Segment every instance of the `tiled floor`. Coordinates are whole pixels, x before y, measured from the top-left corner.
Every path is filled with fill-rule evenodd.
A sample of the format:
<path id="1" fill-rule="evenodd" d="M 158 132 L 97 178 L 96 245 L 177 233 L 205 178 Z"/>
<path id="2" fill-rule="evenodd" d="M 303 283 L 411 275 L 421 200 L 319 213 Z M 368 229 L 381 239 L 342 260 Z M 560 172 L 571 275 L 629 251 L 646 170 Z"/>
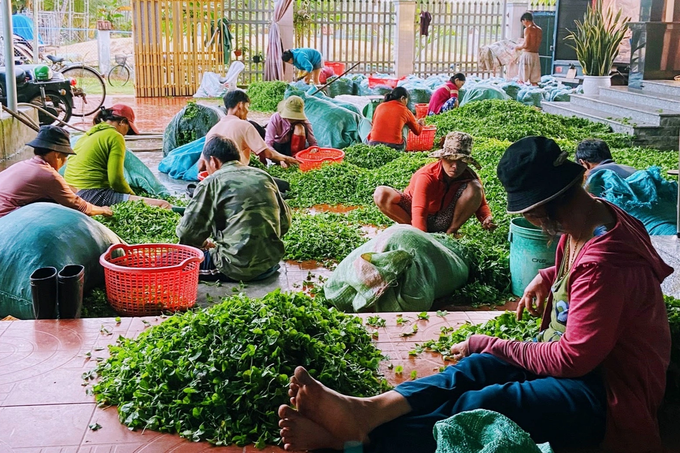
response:
<path id="1" fill-rule="evenodd" d="M 119 422 L 115 408 L 97 408 L 93 397 L 86 394 L 81 375 L 96 366 L 98 357 L 105 358 L 109 355 L 106 346 L 114 343 L 118 336 L 134 337 L 147 328 L 143 320 L 153 325 L 162 322 L 160 317 L 143 318 L 123 318 L 119 324 L 110 318 L 50 321 L 28 321 L 0 322 L 0 453 L 19 452 L 167 452 L 199 452 L 207 450 L 228 453 L 261 451 L 251 447 L 237 447 L 215 448 L 206 443 L 191 443 L 175 435 L 152 432 L 132 432 Z M 396 313 L 382 314 L 388 326 L 380 329 L 376 344 L 390 359 L 380 366 L 388 381 L 395 385 L 409 378 L 414 369 L 420 377 L 435 373 L 444 362 L 434 354 L 424 353 L 417 357 L 409 356 L 408 351 L 414 348 L 415 343 L 437 338 L 441 326 L 457 326 L 471 319 L 466 312 L 455 312 L 441 318 L 432 313 L 429 321 L 417 320 L 414 314 L 404 314 L 409 323 L 404 327 L 396 326 Z M 420 328 L 416 335 L 409 337 L 399 336 L 403 329 L 411 330 L 414 323 Z M 498 312 L 483 312 L 474 315 L 477 320 L 493 318 Z M 402 375 L 396 375 L 393 369 L 387 369 L 390 363 L 395 366 L 402 365 L 404 369 Z M 280 448 L 272 447 L 262 451 L 271 453 L 282 452 Z M 93 432 L 88 426 L 97 423 L 102 428 Z"/>

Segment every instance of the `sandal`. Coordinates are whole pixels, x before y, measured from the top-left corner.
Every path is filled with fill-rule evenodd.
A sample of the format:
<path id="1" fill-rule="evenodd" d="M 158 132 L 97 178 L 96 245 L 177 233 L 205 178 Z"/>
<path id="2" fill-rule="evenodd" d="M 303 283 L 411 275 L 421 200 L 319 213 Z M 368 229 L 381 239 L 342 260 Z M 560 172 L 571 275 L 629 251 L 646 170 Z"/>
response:
<path id="1" fill-rule="evenodd" d="M 197 186 L 197 184 L 193 183 L 191 183 L 187 185 L 186 189 L 186 193 L 189 198 L 193 198 L 194 192 Z"/>

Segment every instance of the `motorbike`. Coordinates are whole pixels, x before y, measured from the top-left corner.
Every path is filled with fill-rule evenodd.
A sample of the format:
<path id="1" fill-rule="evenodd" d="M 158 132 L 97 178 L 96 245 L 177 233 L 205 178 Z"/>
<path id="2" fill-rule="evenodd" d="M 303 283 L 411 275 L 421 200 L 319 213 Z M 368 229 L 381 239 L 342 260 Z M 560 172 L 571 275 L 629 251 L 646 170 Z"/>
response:
<path id="1" fill-rule="evenodd" d="M 15 70 L 17 93 L 17 101 L 21 103 L 30 103 L 38 106 L 64 122 L 68 122 L 72 115 L 73 109 L 73 79 L 65 78 L 62 73 L 54 72 L 49 80 L 39 82 L 34 75 L 34 70 L 37 65 L 16 65 Z M 7 107 L 6 88 L 6 72 L 5 67 L 0 67 L 0 102 Z M 54 124 L 56 120 L 40 110 L 38 113 L 40 125 Z"/>

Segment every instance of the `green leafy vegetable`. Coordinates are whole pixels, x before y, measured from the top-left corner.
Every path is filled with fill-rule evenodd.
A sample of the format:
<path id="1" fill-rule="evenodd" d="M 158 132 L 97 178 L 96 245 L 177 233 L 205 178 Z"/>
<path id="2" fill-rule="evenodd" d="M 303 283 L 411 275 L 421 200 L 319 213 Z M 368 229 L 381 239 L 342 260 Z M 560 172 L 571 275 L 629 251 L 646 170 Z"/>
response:
<path id="1" fill-rule="evenodd" d="M 111 357 L 97 366 L 98 382 L 92 387 L 99 404 L 117 405 L 121 421 L 130 428 L 174 432 L 193 441 L 207 440 L 217 445 L 275 444 L 279 442 L 277 407 L 288 402 L 287 385 L 296 365 L 303 365 L 324 384 L 340 392 L 357 396 L 372 396 L 388 389 L 388 385 L 378 374 L 378 367 L 383 357 L 373 344 L 360 319 L 328 308 L 301 293 L 285 294 L 277 290 L 261 299 L 251 299 L 241 295 L 228 297 L 220 304 L 207 309 L 175 315 L 141 333 L 137 339 L 120 339 L 118 344 L 110 347 Z"/>
<path id="2" fill-rule="evenodd" d="M 283 100 L 286 89 L 288 85 L 286 82 L 278 81 L 265 81 L 263 82 L 254 82 L 249 85 L 247 90 L 247 94 L 250 99 L 250 109 L 262 112 L 276 112 L 279 103 Z"/>
<path id="3" fill-rule="evenodd" d="M 179 239 L 174 232 L 180 220 L 180 215 L 170 210 L 147 205 L 142 200 L 118 203 L 112 206 L 114 215 L 110 217 L 96 216 L 97 220 L 112 230 L 125 241 L 130 244 L 153 243 L 177 243 Z"/>

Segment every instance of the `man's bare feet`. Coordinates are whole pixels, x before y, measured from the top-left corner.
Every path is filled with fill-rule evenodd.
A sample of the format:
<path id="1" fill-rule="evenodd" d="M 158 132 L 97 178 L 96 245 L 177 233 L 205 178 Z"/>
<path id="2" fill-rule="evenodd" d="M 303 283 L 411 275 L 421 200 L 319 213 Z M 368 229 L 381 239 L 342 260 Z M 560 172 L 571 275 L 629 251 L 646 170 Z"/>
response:
<path id="1" fill-rule="evenodd" d="M 310 420 L 300 415 L 297 411 L 286 405 L 279 406 L 278 414 L 280 418 L 279 424 L 282 441 L 285 451 L 300 451 L 305 450 L 328 449 L 343 450 L 343 442 L 337 440 L 327 430 Z"/>
<path id="2" fill-rule="evenodd" d="M 328 388 L 310 376 L 306 369 L 302 367 L 297 367 L 291 380 L 291 386 L 289 394 L 300 415 L 321 426 L 340 442 L 353 441 L 367 441 L 369 432 L 373 429 L 368 410 L 366 406 L 367 400 L 342 395 Z"/>

